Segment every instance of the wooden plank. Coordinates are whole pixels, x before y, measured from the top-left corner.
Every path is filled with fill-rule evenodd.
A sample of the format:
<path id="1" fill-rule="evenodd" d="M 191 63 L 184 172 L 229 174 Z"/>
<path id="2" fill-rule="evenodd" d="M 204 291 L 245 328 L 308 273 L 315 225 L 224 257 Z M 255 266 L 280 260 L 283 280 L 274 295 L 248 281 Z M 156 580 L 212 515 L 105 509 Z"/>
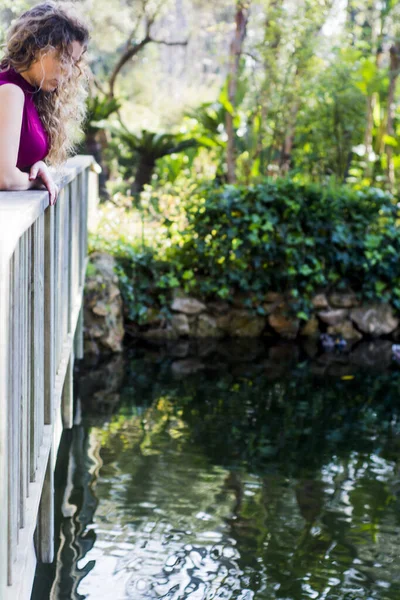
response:
<path id="1" fill-rule="evenodd" d="M 85 275 L 82 268 L 84 260 L 85 254 L 85 247 L 84 243 L 85 239 L 83 230 L 85 226 L 84 215 L 84 203 L 85 191 L 84 187 L 85 183 L 84 181 L 83 174 L 80 174 L 77 179 L 79 181 L 77 182 L 79 194 L 79 285 L 82 286 L 84 282 Z"/>
<path id="2" fill-rule="evenodd" d="M 61 401 L 62 405 L 62 421 L 64 429 L 71 429 L 73 426 L 73 369 L 74 361 L 73 344 L 71 344 L 71 348 L 69 350 L 69 359 L 67 368 L 63 384 L 62 399 Z"/>
<path id="3" fill-rule="evenodd" d="M 36 473 L 39 448 L 38 447 L 39 443 L 38 439 L 39 425 L 38 421 L 39 417 L 39 408 L 41 400 L 40 393 L 40 374 L 39 370 L 40 338 L 39 328 L 40 320 L 40 241 L 40 223 L 38 219 L 33 226 L 33 233 L 31 243 L 32 267 L 31 310 L 32 317 L 31 340 L 31 396 L 30 419 L 30 481 L 34 482 Z"/>
<path id="4" fill-rule="evenodd" d="M 8 482 L 8 455 L 9 433 L 8 421 L 9 375 L 8 369 L 9 363 L 9 355 L 10 291 L 10 266 L 8 262 L 2 262 L 0 259 L 0 279 L 1 283 L 0 288 L 0 482 Z M 6 587 L 8 583 L 9 557 L 8 545 L 9 541 L 9 526 L 8 522 L 9 518 L 8 508 L 8 486 L 3 483 L 0 487 L 0 507 L 2 507 L 2 515 L 0 521 L 0 597 L 2 592 Z"/>
<path id="5" fill-rule="evenodd" d="M 8 417 L 8 484 L 8 586 L 13 584 L 12 570 L 17 543 L 17 494 L 16 490 L 17 484 L 17 480 L 16 476 L 17 470 L 15 443 L 16 430 L 15 426 L 16 416 L 16 407 L 17 379 L 16 369 L 12 370 L 12 364 L 18 364 L 18 350 L 16 336 L 17 309 L 16 304 L 16 283 L 18 259 L 18 250 L 17 248 L 11 260 L 10 282 L 9 348 L 12 359 L 9 365 L 9 394 L 6 414 Z"/>
<path id="6" fill-rule="evenodd" d="M 88 218 L 88 200 L 89 196 L 88 181 L 89 174 L 88 170 L 82 172 L 82 197 L 81 199 L 83 211 L 82 215 L 83 227 L 83 258 L 87 257 L 88 243 L 88 230 L 87 226 Z M 82 274 L 82 285 L 84 285 L 85 277 L 85 271 Z"/>
<path id="7" fill-rule="evenodd" d="M 44 563 L 51 563 L 54 559 L 54 477 L 53 458 L 54 448 L 52 448 L 47 463 L 46 471 L 40 503 L 37 527 L 38 529 L 38 559 Z"/>
<path id="8" fill-rule="evenodd" d="M 80 254 L 80 199 L 79 192 L 78 179 L 75 179 L 73 183 L 74 183 L 74 199 L 73 203 L 74 209 L 74 218 L 75 222 L 74 231 L 74 258 L 73 269 L 75 281 L 74 286 L 74 295 L 76 295 L 81 284 L 80 281 L 81 274 L 80 267 L 81 269 Z"/>
<path id="9" fill-rule="evenodd" d="M 16 563 L 14 567 L 14 585 L 8 589 L 9 593 L 4 595 L 7 600 L 14 600 L 18 598 L 22 600 L 28 599 L 30 597 L 23 591 L 29 588 L 32 589 L 34 573 L 32 553 L 34 532 L 37 526 L 40 502 L 45 479 L 46 469 L 49 462 L 53 464 L 50 455 L 51 448 L 54 447 L 54 453 L 57 453 L 59 442 L 55 444 L 54 429 L 54 425 L 45 425 L 43 431 L 43 438 L 39 457 L 36 481 L 30 484 L 30 494 L 27 502 L 26 527 L 20 532 L 21 538 L 17 550 Z M 35 565 L 36 563 L 36 552 L 35 555 Z"/>
<path id="10" fill-rule="evenodd" d="M 69 305 L 72 307 L 73 298 L 74 298 L 78 290 L 79 284 L 79 265 L 78 261 L 79 243 L 79 225 L 77 207 L 78 203 L 77 186 L 77 181 L 76 179 L 69 184 L 70 189 L 69 200 L 70 228 L 69 231 L 69 247 L 70 251 L 69 262 L 70 266 L 69 277 Z M 72 325 L 70 315 L 71 317 L 72 308 L 69 314 L 68 328 L 68 332 L 71 332 Z"/>
<path id="11" fill-rule="evenodd" d="M 38 309 L 39 313 L 38 322 L 38 339 L 36 363 L 38 366 L 38 398 L 39 400 L 37 410 L 37 455 L 39 459 L 40 446 L 44 435 L 45 413 L 44 407 L 45 405 L 45 371 L 44 367 L 45 349 L 45 261 L 45 216 L 41 215 L 38 220 L 39 250 L 38 248 L 39 264 L 39 285 L 37 297 L 38 297 Z"/>
<path id="12" fill-rule="evenodd" d="M 32 382 L 31 359 L 32 348 L 31 344 L 32 332 L 32 299 L 33 277 L 33 263 L 32 248 L 33 226 L 26 232 L 26 253 L 27 267 L 26 274 L 27 282 L 26 315 L 27 329 L 25 333 L 26 359 L 26 378 L 25 382 L 26 404 L 26 411 L 25 428 L 26 432 L 25 455 L 26 464 L 25 477 L 25 498 L 29 493 L 29 488 L 31 468 L 31 430 L 30 426 L 31 422 L 31 404 Z"/>
<path id="13" fill-rule="evenodd" d="M 75 332 L 74 347 L 74 352 L 77 359 L 83 359 L 84 355 L 84 347 L 83 326 L 84 310 L 81 306 L 79 313 L 77 324 Z"/>
<path id="14" fill-rule="evenodd" d="M 6 588 L 0 595 L 1 600 L 29 600 L 32 593 L 32 583 L 34 580 L 37 563 L 33 538 L 28 539 L 24 534 L 27 539 L 26 545 L 22 546 L 23 542 L 19 545 L 23 547 L 23 552 L 17 554 L 17 561 L 15 567 L 15 582 L 13 586 L 7 586 Z M 21 555 L 22 555 L 24 559 L 21 563 Z M 25 566 L 22 572 L 21 565 Z"/>
<path id="15" fill-rule="evenodd" d="M 70 193 L 70 184 L 64 188 L 63 217 L 63 221 L 62 226 L 63 230 L 62 281 L 62 330 L 62 343 L 69 331 L 68 321 L 69 323 L 69 314 L 71 309 L 70 298 L 71 293 L 69 288 L 70 284 L 70 258 L 71 252 L 70 241 L 70 233 L 69 228 L 70 222 L 69 209 L 70 203 L 69 199 Z"/>
<path id="16" fill-rule="evenodd" d="M 32 262 L 32 279 L 31 302 L 32 323 L 31 332 L 31 355 L 30 359 L 31 369 L 30 430 L 30 481 L 35 481 L 39 455 L 42 442 L 44 421 L 44 268 L 44 214 L 34 223 L 31 248 Z"/>
<path id="17" fill-rule="evenodd" d="M 15 394 L 13 400 L 13 407 L 14 413 L 13 426 L 15 433 L 15 437 L 13 443 L 13 451 L 15 455 L 15 470 L 13 474 L 14 482 L 16 489 L 15 495 L 16 499 L 16 512 L 17 544 L 19 536 L 19 530 L 21 526 L 20 480 L 21 472 L 21 451 L 20 453 L 21 442 L 22 382 L 22 373 L 21 368 L 17 369 L 13 369 L 16 383 Z M 22 298 L 21 294 L 23 274 L 23 267 L 22 252 L 23 240 L 21 239 L 15 252 L 16 261 L 15 262 L 14 296 L 16 312 L 15 313 L 15 342 L 17 357 L 15 364 L 22 365 Z"/>
<path id="18" fill-rule="evenodd" d="M 87 224 L 88 232 L 95 232 L 97 228 L 99 218 L 97 209 L 99 200 L 99 182 L 98 171 L 94 170 L 94 165 L 87 170 L 87 178 L 88 200 L 88 222 Z"/>
<path id="19" fill-rule="evenodd" d="M 28 372 L 27 341 L 28 325 L 27 318 L 28 296 L 28 232 L 25 232 L 20 241 L 21 246 L 20 261 L 20 286 L 18 291 L 19 295 L 20 309 L 20 385 L 20 396 L 18 400 L 20 406 L 19 425 L 20 436 L 19 441 L 19 461 L 20 465 L 19 476 L 19 528 L 25 527 L 25 515 L 27 492 L 28 468 L 27 460 L 28 454 L 28 447 L 27 443 L 28 431 L 27 423 L 28 419 L 28 405 L 27 384 Z"/>
<path id="20" fill-rule="evenodd" d="M 54 244 L 54 210 L 49 209 L 45 214 L 45 242 L 44 253 L 46 258 L 45 263 L 44 297 L 45 301 L 44 310 L 44 424 L 51 424 L 53 420 L 54 407 L 53 400 L 55 372 L 54 339 Z"/>
<path id="21" fill-rule="evenodd" d="M 60 337 L 60 302 L 61 296 L 60 287 L 61 283 L 60 278 L 61 264 L 61 247 L 62 241 L 61 218 L 61 206 L 64 194 L 64 190 L 61 190 L 56 204 L 53 209 L 55 222 L 54 225 L 54 362 L 55 371 L 58 367 L 59 359 Z"/>

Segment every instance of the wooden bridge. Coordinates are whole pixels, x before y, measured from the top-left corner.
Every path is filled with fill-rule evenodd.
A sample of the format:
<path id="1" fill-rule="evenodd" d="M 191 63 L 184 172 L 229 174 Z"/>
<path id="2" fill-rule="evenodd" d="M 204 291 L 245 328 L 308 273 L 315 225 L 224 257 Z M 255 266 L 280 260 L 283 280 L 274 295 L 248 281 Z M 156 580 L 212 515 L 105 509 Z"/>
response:
<path id="1" fill-rule="evenodd" d="M 73 371 L 74 357 L 83 357 L 82 299 L 87 260 L 87 241 L 88 221 L 96 206 L 98 193 L 97 165 L 91 156 L 77 156 L 67 162 L 65 172 L 58 182 L 61 190 L 55 206 L 49 207 L 48 191 L 0 192 L 0 510 L 0 600 L 29 600 L 37 561 L 52 562 L 54 542 L 53 477 L 56 457 L 62 430 L 73 426 Z"/>

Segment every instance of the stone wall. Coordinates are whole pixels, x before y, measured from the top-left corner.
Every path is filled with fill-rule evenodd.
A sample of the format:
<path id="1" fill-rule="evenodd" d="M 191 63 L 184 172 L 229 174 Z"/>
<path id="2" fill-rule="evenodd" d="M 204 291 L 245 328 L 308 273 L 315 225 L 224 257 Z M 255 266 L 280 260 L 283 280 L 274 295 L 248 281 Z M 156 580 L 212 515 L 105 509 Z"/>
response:
<path id="1" fill-rule="evenodd" d="M 247 308 L 248 298 L 244 294 L 235 296 L 232 302 L 216 301 L 208 302 L 176 292 L 171 304 L 168 318 L 162 312 L 149 307 L 144 324 L 124 323 L 122 300 L 115 271 L 115 260 L 107 254 L 97 253 L 91 255 L 86 280 L 84 304 L 85 353 L 94 354 L 120 352 L 125 332 L 133 337 L 150 340 L 176 340 L 189 338 L 204 339 L 279 337 L 286 340 L 294 340 L 300 338 L 320 339 L 322 333 L 325 338 L 340 338 L 350 343 L 365 339 L 385 337 L 395 341 L 400 340 L 400 318 L 389 304 L 361 304 L 352 290 L 344 292 L 320 293 L 312 299 L 313 313 L 308 322 L 301 321 L 295 317 L 283 295 L 275 292 L 266 293 L 262 307 L 263 315 Z"/>
<path id="2" fill-rule="evenodd" d="M 205 302 L 195 298 L 180 296 L 175 297 L 170 307 L 172 316 L 164 318 L 154 310 L 150 311 L 146 323 L 136 329 L 136 335 L 141 338 L 174 340 L 182 337 L 197 338 L 210 338 L 276 336 L 289 340 L 293 340 L 300 337 L 319 337 L 322 333 L 352 341 L 360 341 L 363 337 L 374 338 L 389 336 L 396 341 L 400 335 L 399 325 L 400 320 L 389 304 L 360 304 L 352 291 L 346 293 L 318 294 L 312 300 L 314 311 L 308 322 L 301 321 L 292 315 L 289 306 L 281 294 L 270 292 L 266 294 L 265 301 L 262 306 L 265 314 L 261 315 L 252 310 L 245 308 L 246 298 L 242 296 L 234 299 L 233 304 L 221 301 Z"/>
<path id="3" fill-rule="evenodd" d="M 122 344 L 124 335 L 123 304 L 115 268 L 116 264 L 114 258 L 108 254 L 96 252 L 91 255 L 86 275 L 84 294 L 84 353 L 88 355 L 99 355 L 105 353 L 121 352 L 123 348 Z"/>

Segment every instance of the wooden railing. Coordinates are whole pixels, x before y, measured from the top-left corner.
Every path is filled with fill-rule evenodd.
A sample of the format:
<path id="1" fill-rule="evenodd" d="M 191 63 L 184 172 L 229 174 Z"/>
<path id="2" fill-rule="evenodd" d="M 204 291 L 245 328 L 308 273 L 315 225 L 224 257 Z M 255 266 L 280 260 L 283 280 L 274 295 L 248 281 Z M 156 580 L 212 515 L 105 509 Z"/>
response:
<path id="1" fill-rule="evenodd" d="M 74 357 L 82 358 L 83 351 L 82 299 L 86 267 L 88 219 L 90 211 L 96 209 L 98 178 L 92 156 L 77 156 L 67 162 L 65 171 L 58 182 L 61 190 L 55 206 L 49 207 L 48 191 L 0 192 L 0 512 L 0 600 L 29 600 L 37 561 L 50 562 L 54 559 L 53 476 L 56 456 L 63 427 L 71 428 L 73 419 L 73 369 Z"/>

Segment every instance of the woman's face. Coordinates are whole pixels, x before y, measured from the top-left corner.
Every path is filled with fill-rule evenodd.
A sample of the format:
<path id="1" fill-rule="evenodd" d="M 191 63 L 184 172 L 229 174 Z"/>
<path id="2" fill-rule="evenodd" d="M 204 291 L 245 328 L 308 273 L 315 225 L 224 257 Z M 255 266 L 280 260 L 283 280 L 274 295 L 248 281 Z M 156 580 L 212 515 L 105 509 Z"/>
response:
<path id="1" fill-rule="evenodd" d="M 78 41 L 73 41 L 70 45 L 70 63 L 65 64 L 62 60 L 57 49 L 53 49 L 46 51 L 42 51 L 37 59 L 31 66 L 29 70 L 29 78 L 33 84 L 39 86 L 43 91 L 48 92 L 55 91 L 57 87 L 63 79 L 67 79 L 72 75 L 73 64 L 78 62 L 85 48 Z"/>

